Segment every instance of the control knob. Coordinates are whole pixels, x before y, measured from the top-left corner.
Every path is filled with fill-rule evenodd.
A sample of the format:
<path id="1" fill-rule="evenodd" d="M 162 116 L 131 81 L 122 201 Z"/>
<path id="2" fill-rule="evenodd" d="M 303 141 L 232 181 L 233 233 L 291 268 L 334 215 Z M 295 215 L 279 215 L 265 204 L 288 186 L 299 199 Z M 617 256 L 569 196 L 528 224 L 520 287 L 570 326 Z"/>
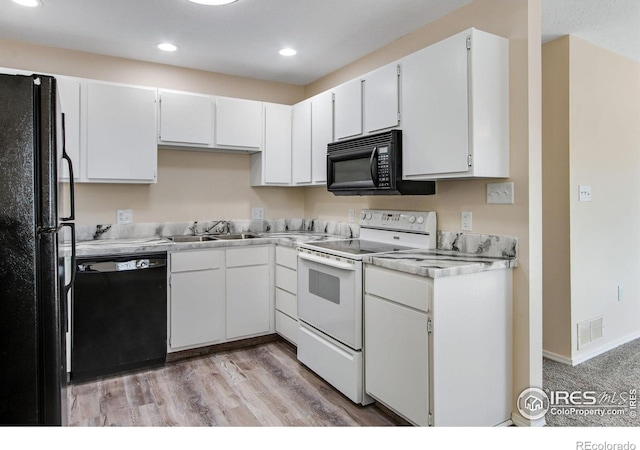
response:
<path id="1" fill-rule="evenodd" d="M 416 219 L 416 217 L 415 216 L 411 216 L 409 217 L 409 221 L 411 224 L 415 223 Z"/>
<path id="2" fill-rule="evenodd" d="M 419 216 L 417 219 L 417 223 L 420 224 L 424 223 L 424 218 L 423 216 Z"/>

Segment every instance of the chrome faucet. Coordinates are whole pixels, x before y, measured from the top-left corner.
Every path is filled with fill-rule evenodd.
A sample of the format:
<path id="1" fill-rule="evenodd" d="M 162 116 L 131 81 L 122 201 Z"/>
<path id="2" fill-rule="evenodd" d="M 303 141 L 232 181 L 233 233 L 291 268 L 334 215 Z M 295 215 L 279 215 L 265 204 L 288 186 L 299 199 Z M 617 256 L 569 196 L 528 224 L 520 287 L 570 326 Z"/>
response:
<path id="1" fill-rule="evenodd" d="M 197 226 L 198 222 L 196 221 L 189 227 L 188 228 L 191 232 L 193 236 L 196 236 L 198 234 L 197 231 Z"/>
<path id="2" fill-rule="evenodd" d="M 219 225 L 222 224 L 222 233 L 230 233 L 230 226 L 228 221 L 224 220 L 219 220 L 212 225 L 206 229 L 204 230 L 203 234 L 208 234 Z"/>

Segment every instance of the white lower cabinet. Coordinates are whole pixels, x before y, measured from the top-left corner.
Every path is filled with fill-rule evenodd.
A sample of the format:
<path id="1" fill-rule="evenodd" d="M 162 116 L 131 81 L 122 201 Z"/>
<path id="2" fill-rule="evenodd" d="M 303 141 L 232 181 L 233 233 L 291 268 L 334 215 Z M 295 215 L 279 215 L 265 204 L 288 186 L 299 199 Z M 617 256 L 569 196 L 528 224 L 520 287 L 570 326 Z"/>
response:
<path id="1" fill-rule="evenodd" d="M 171 253 L 170 258 L 169 314 L 170 322 L 169 351 L 180 350 L 218 343 L 225 339 L 225 288 L 224 265 L 224 250 L 196 250 Z"/>
<path id="2" fill-rule="evenodd" d="M 277 245 L 275 251 L 275 329 L 277 333 L 295 345 L 297 342 L 298 324 L 297 313 L 297 250 L 293 248 L 285 247 Z"/>
<path id="3" fill-rule="evenodd" d="M 376 400 L 416 426 L 496 426 L 511 418 L 512 379 L 512 270 L 505 269 L 431 279 L 373 266 L 365 265 L 364 329 L 365 391 Z"/>
<path id="4" fill-rule="evenodd" d="M 249 246 L 240 248 L 227 248 L 175 251 L 170 254 L 169 305 L 169 352 L 181 351 L 251 337 L 269 334 L 275 331 L 274 319 L 273 246 Z"/>
<path id="5" fill-rule="evenodd" d="M 273 265 L 273 246 L 263 247 L 250 246 L 245 248 L 226 249 L 226 306 L 226 338 L 229 340 L 266 334 L 274 330 L 274 297 L 272 269 Z"/>

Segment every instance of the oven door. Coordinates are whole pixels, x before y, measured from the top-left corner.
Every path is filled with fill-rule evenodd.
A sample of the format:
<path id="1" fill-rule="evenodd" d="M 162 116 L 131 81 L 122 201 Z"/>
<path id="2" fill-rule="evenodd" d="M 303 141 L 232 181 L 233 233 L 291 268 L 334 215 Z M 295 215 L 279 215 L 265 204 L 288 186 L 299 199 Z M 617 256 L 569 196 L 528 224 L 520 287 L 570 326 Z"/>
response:
<path id="1" fill-rule="evenodd" d="M 327 187 L 329 192 L 335 192 L 361 190 L 374 190 L 378 188 L 378 176 L 377 147 L 368 147 L 364 148 L 345 150 L 328 153 L 327 158 Z"/>
<path id="2" fill-rule="evenodd" d="M 301 249 L 298 254 L 298 315 L 299 319 L 355 350 L 360 350 L 362 346 L 362 262 L 345 258 L 337 257 L 315 252 L 305 249 Z"/>

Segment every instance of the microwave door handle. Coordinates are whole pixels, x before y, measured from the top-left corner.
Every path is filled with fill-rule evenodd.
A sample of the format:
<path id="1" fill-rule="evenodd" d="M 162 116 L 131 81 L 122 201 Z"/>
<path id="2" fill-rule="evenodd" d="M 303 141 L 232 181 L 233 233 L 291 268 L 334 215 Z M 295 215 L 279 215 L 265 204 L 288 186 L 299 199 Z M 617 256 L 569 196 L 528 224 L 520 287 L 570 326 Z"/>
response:
<path id="1" fill-rule="evenodd" d="M 374 147 L 371 153 L 370 160 L 370 171 L 372 180 L 375 187 L 378 187 L 378 177 L 377 162 L 377 158 L 378 146 Z"/>

